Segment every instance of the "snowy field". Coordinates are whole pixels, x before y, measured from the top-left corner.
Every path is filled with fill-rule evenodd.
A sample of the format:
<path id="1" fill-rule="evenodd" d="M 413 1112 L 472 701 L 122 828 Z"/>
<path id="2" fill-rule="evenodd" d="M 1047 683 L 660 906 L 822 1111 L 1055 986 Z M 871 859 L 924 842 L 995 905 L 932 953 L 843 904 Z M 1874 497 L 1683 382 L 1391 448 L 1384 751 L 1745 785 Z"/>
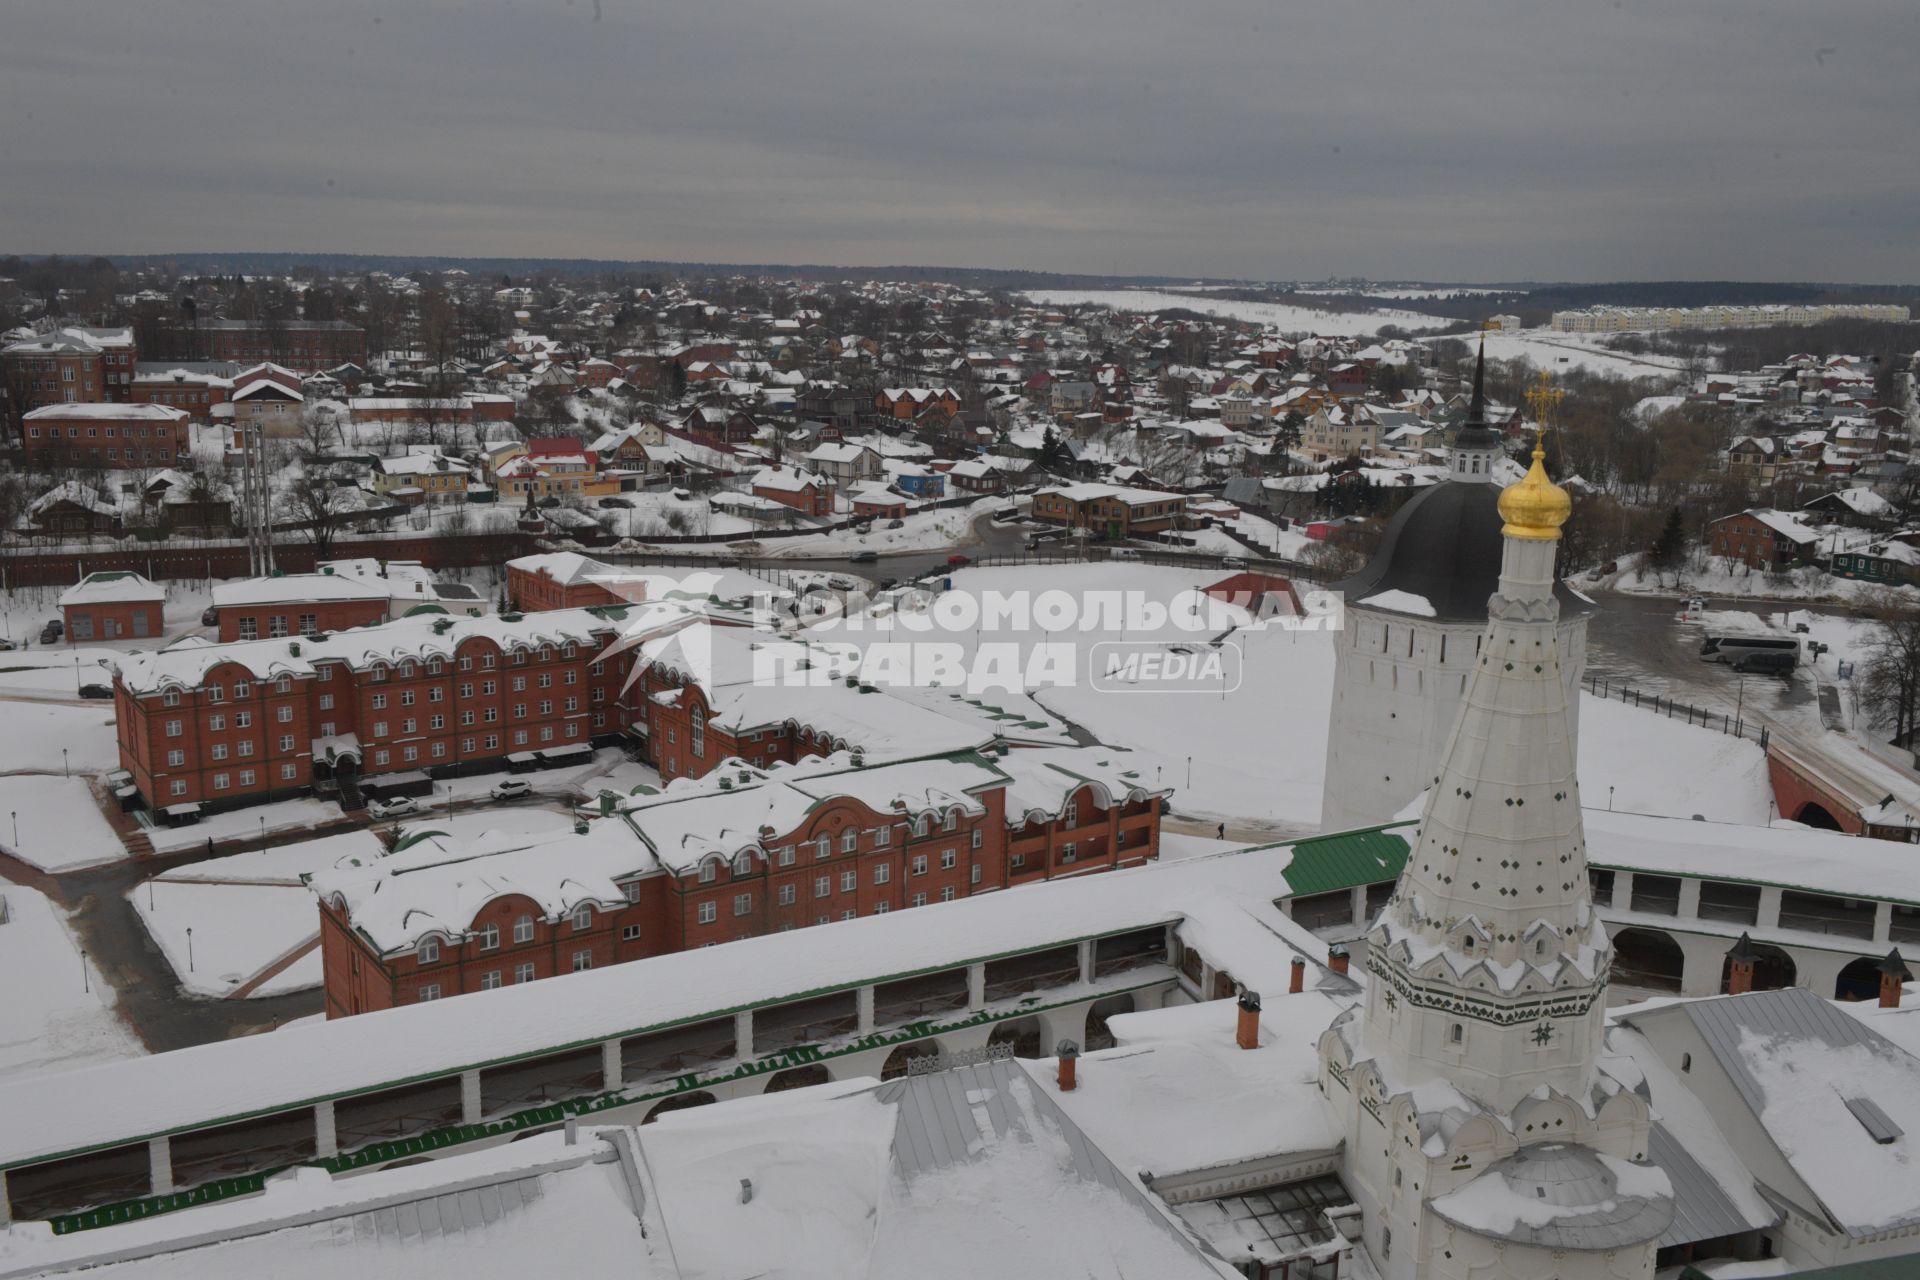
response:
<path id="1" fill-rule="evenodd" d="M 986 512 L 1006 505 L 1012 500 L 1003 495 L 984 498 L 967 506 L 913 511 L 905 516 L 899 529 L 886 528 L 887 521 L 876 520 L 867 534 L 846 529 L 794 536 L 756 538 L 761 528 L 742 518 L 704 512 L 704 499 L 674 500 L 669 497 L 644 509 L 616 512 L 614 531 L 625 539 L 611 548 L 614 552 L 651 548 L 676 557 L 735 556 L 742 553 L 738 543 L 753 542 L 755 559 L 851 555 L 868 549 L 884 555 L 939 550 L 967 543 L 973 521 Z M 688 533 L 727 534 L 733 541 L 648 544 L 648 538 L 667 532 L 667 526 L 653 513 L 681 510 L 680 528 Z M 638 501 L 649 495 L 630 495 Z"/>
<path id="2" fill-rule="evenodd" d="M 119 861 L 127 856 L 118 834 L 108 823 L 86 778 L 17 774 L 0 777 L 0 827 L 0 840 L 20 859 L 43 870 L 57 873 Z"/>
<path id="3" fill-rule="evenodd" d="M 1402 309 L 1386 309 L 1368 313 L 1328 312 L 1293 305 L 1219 299 L 1145 290 L 1036 290 L 1025 294 L 1041 306 L 1103 306 L 1126 312 L 1149 313 L 1172 309 L 1183 309 L 1206 315 L 1252 322 L 1284 332 L 1311 333 L 1334 336 L 1366 336 L 1389 324 L 1411 331 L 1442 328 L 1453 321 Z"/>
<path id="4" fill-rule="evenodd" d="M 64 762 L 75 773 L 95 774 L 119 766 L 114 713 L 110 702 L 89 702 L 73 705 L 0 699 L 0 717 L 4 717 L 5 733 L 0 735 L 0 774 L 60 771 Z"/>
<path id="5" fill-rule="evenodd" d="M 1807 567 L 1774 574 L 1756 570 L 1728 557 L 1700 557 L 1679 571 L 1678 584 L 1672 571 L 1662 574 L 1637 569 L 1638 554 L 1621 558 L 1621 572 L 1600 584 L 1625 594 L 1667 597 L 1677 600 L 1687 595 L 1795 602 L 1831 601 L 1854 602 L 1894 592 L 1915 603 L 1920 603 L 1920 588 L 1891 586 L 1832 576 L 1817 568 Z"/>
<path id="6" fill-rule="evenodd" d="M 1510 361 L 1523 358 L 1536 367 L 1552 372 L 1574 370 L 1624 379 L 1658 379 L 1664 383 L 1677 383 L 1682 377 L 1683 362 L 1673 357 L 1660 355 L 1634 356 L 1608 349 L 1602 344 L 1610 335 L 1570 334 L 1544 329 L 1511 332 L 1492 331 L 1486 334 L 1486 352 L 1490 360 Z M 1477 340 L 1478 335 L 1469 335 L 1461 340 Z"/>
<path id="7" fill-rule="evenodd" d="M 83 981 L 82 958 L 59 909 L 38 891 L 0 881 L 0 897 L 5 903 L 5 921 L 0 927 L 0 1037 L 0 1075 L 17 1076 L 67 1070 L 104 1061 L 134 1056 L 143 1050 L 111 1010 L 112 990 L 89 964 Z"/>
<path id="8" fill-rule="evenodd" d="M 160 947 L 184 989 L 198 996 L 227 997 L 289 956 L 299 957 L 261 982 L 249 994 L 267 996 L 320 986 L 322 975 L 318 939 L 318 908 L 313 894 L 304 887 L 220 884 L 171 880 L 163 877 L 133 888 L 127 895 L 150 935 Z"/>
<path id="9" fill-rule="evenodd" d="M 1129 763 L 1158 784 L 1175 788 L 1170 809 L 1178 817 L 1282 834 L 1318 831 L 1334 666 L 1333 634 L 1271 627 L 1232 634 L 1244 654 L 1240 685 L 1166 692 L 1097 687 L 1085 677 L 1096 666 L 1096 645 L 1121 639 L 1204 649 L 1208 635 L 1168 626 L 1154 632 L 1099 630 L 901 633 L 878 636 L 815 627 L 812 636 L 862 643 L 928 638 L 959 645 L 971 664 L 981 642 L 1018 642 L 1024 655 L 1046 640 L 1073 645 L 1073 680 L 1039 681 L 1015 696 L 992 690 L 979 695 L 989 702 L 1024 696 L 1104 745 L 1133 753 Z M 1581 780 L 1588 804 L 1604 806 L 1610 784 L 1618 808 L 1672 816 L 1703 813 L 1712 820 L 1761 824 L 1768 820 L 1765 762 L 1756 744 L 1589 697 L 1582 705 Z M 1195 588 L 1228 576 L 1222 572 L 1107 562 L 1078 566 L 1073 582 L 1078 591 L 1135 591 L 1163 604 L 1190 598 Z M 1059 587 L 1059 574 L 1047 566 L 964 569 L 954 575 L 955 591 L 1038 592 Z"/>

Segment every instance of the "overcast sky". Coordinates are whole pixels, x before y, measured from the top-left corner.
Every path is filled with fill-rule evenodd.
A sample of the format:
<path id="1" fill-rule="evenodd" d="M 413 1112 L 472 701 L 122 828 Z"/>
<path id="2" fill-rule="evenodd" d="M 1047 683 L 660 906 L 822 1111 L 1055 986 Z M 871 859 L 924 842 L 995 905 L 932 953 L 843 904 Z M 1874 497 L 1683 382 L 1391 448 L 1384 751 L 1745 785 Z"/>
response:
<path id="1" fill-rule="evenodd" d="M 1336 273 L 1452 280 L 1714 278 L 1920 282 L 1920 4 L 1913 0 L 1424 0 L 1079 0 L 30 0 L 0 1 L 0 252 L 110 253 L 235 250 L 981 266 L 1100 273 L 1316 278 Z"/>

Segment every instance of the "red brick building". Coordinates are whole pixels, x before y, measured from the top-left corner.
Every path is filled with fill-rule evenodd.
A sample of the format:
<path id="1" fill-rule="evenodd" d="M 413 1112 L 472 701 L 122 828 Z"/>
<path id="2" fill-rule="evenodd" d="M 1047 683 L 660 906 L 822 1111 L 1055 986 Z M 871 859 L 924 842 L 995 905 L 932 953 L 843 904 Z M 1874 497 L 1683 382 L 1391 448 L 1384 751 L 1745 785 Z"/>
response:
<path id="1" fill-rule="evenodd" d="M 130 399 L 133 404 L 158 404 L 187 410 L 195 419 L 207 419 L 213 407 L 230 402 L 234 384 L 232 380 L 218 375 L 193 372 L 182 368 L 162 371 L 137 373 L 132 385 Z"/>
<path id="2" fill-rule="evenodd" d="M 313 373 L 349 363 L 365 367 L 368 357 L 365 329 L 343 321 L 289 320 L 273 326 L 245 320 L 215 319 L 198 321 L 197 342 L 206 359 L 250 364 L 268 360 L 302 373 Z"/>
<path id="3" fill-rule="evenodd" d="M 218 615 L 218 639 L 223 643 L 313 635 L 378 623 L 387 619 L 392 593 L 349 577 L 320 573 L 249 579 L 214 587 L 211 605 Z"/>
<path id="4" fill-rule="evenodd" d="M 733 762 L 706 787 L 629 798 L 578 835 L 531 837 L 525 847 L 483 855 L 485 882 L 498 890 L 476 903 L 466 891 L 477 869 L 470 852 L 432 836 L 369 867 L 335 868 L 309 878 L 320 899 L 323 968 L 329 1018 L 544 978 L 554 974 L 969 896 L 1022 883 L 1142 863 L 1156 856 L 1162 798 L 1097 750 L 1070 749 L 984 755 L 966 752 L 859 768 L 844 756 L 774 775 Z"/>
<path id="5" fill-rule="evenodd" d="M 69 643 L 164 636 L 164 588 L 131 571 L 101 571 L 90 574 L 63 593 L 59 601 Z"/>
<path id="6" fill-rule="evenodd" d="M 622 604 L 628 602 L 598 578 L 613 572 L 609 567 L 587 557 L 568 552 L 524 556 L 506 564 L 508 598 L 514 608 L 527 613 Z M 640 591 L 635 600 L 645 597 L 642 584 L 636 581 L 632 590 Z"/>
<path id="7" fill-rule="evenodd" d="M 1034 519 L 1072 527 L 1086 528 L 1106 537 L 1125 538 L 1141 532 L 1157 532 L 1183 526 L 1187 500 L 1183 495 L 1095 483 L 1085 483 L 1038 491 L 1032 499 L 1031 514 Z"/>
<path id="8" fill-rule="evenodd" d="M 616 710 L 628 661 L 601 663 L 595 658 L 618 633 L 618 622 L 581 611 L 520 619 L 415 615 L 390 624 L 342 631 L 323 639 L 298 636 L 131 655 L 117 667 L 115 693 L 121 760 L 144 799 L 155 808 L 190 803 L 221 808 L 315 790 L 326 794 L 363 774 L 434 769 L 454 773 L 504 767 L 509 756 L 578 746 L 621 734 L 632 713 Z"/>
<path id="9" fill-rule="evenodd" d="M 190 457 L 191 420 L 186 410 L 158 404 L 116 403 L 49 404 L 26 413 L 23 420 L 23 444 L 29 465 L 40 467 L 74 466 L 125 469 L 172 466 Z"/>
<path id="10" fill-rule="evenodd" d="M 28 408 L 65 403 L 125 402 L 130 398 L 138 350 L 131 329 L 101 329 L 73 326 L 0 347 L 0 377 L 9 396 L 17 396 Z"/>
<path id="11" fill-rule="evenodd" d="M 1708 525 L 1708 544 L 1711 555 L 1739 560 L 1751 568 L 1763 570 L 1785 569 L 1798 561 L 1810 560 L 1817 549 L 1819 536 L 1816 531 L 1788 513 L 1767 509 L 1751 509 L 1714 520 Z"/>

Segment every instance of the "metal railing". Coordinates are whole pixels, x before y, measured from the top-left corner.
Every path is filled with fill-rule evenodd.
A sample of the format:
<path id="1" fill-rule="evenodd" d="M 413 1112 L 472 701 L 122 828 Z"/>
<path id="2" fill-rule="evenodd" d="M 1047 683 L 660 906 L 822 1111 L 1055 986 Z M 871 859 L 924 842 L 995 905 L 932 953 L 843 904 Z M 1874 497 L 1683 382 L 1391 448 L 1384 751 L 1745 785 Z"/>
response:
<path id="1" fill-rule="evenodd" d="M 1756 741 L 1764 751 L 1768 746 L 1771 734 L 1767 726 L 1757 722 L 1747 722 L 1735 713 L 1715 712 L 1654 694 L 1646 694 L 1629 686 L 1596 676 L 1588 676 L 1585 683 L 1589 693 L 1606 700 L 1613 700 L 1674 719 L 1684 719 L 1687 723 Z"/>

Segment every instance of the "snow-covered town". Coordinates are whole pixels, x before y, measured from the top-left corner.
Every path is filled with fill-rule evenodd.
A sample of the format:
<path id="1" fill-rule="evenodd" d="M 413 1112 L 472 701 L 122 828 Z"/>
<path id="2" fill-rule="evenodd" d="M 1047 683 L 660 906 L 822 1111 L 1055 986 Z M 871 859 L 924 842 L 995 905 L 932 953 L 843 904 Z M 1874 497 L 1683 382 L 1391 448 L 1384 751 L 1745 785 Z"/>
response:
<path id="1" fill-rule="evenodd" d="M 1272 14 L 890 12 L 853 0 L 832 24 L 592 3 L 461 15 L 140 7 L 109 53 L 89 18 L 28 0 L 9 29 L 0 107 L 24 127 L 0 204 L 0 1276 L 517 1279 L 567 1263 L 659 1280 L 1017 1276 L 1290 1280 L 1893 1280 L 1920 1264 L 1920 762 L 1920 285 L 1888 179 L 1920 157 L 1906 135 L 1868 149 L 1905 37 L 1848 15 L 1540 14 L 1528 20 Z"/>

